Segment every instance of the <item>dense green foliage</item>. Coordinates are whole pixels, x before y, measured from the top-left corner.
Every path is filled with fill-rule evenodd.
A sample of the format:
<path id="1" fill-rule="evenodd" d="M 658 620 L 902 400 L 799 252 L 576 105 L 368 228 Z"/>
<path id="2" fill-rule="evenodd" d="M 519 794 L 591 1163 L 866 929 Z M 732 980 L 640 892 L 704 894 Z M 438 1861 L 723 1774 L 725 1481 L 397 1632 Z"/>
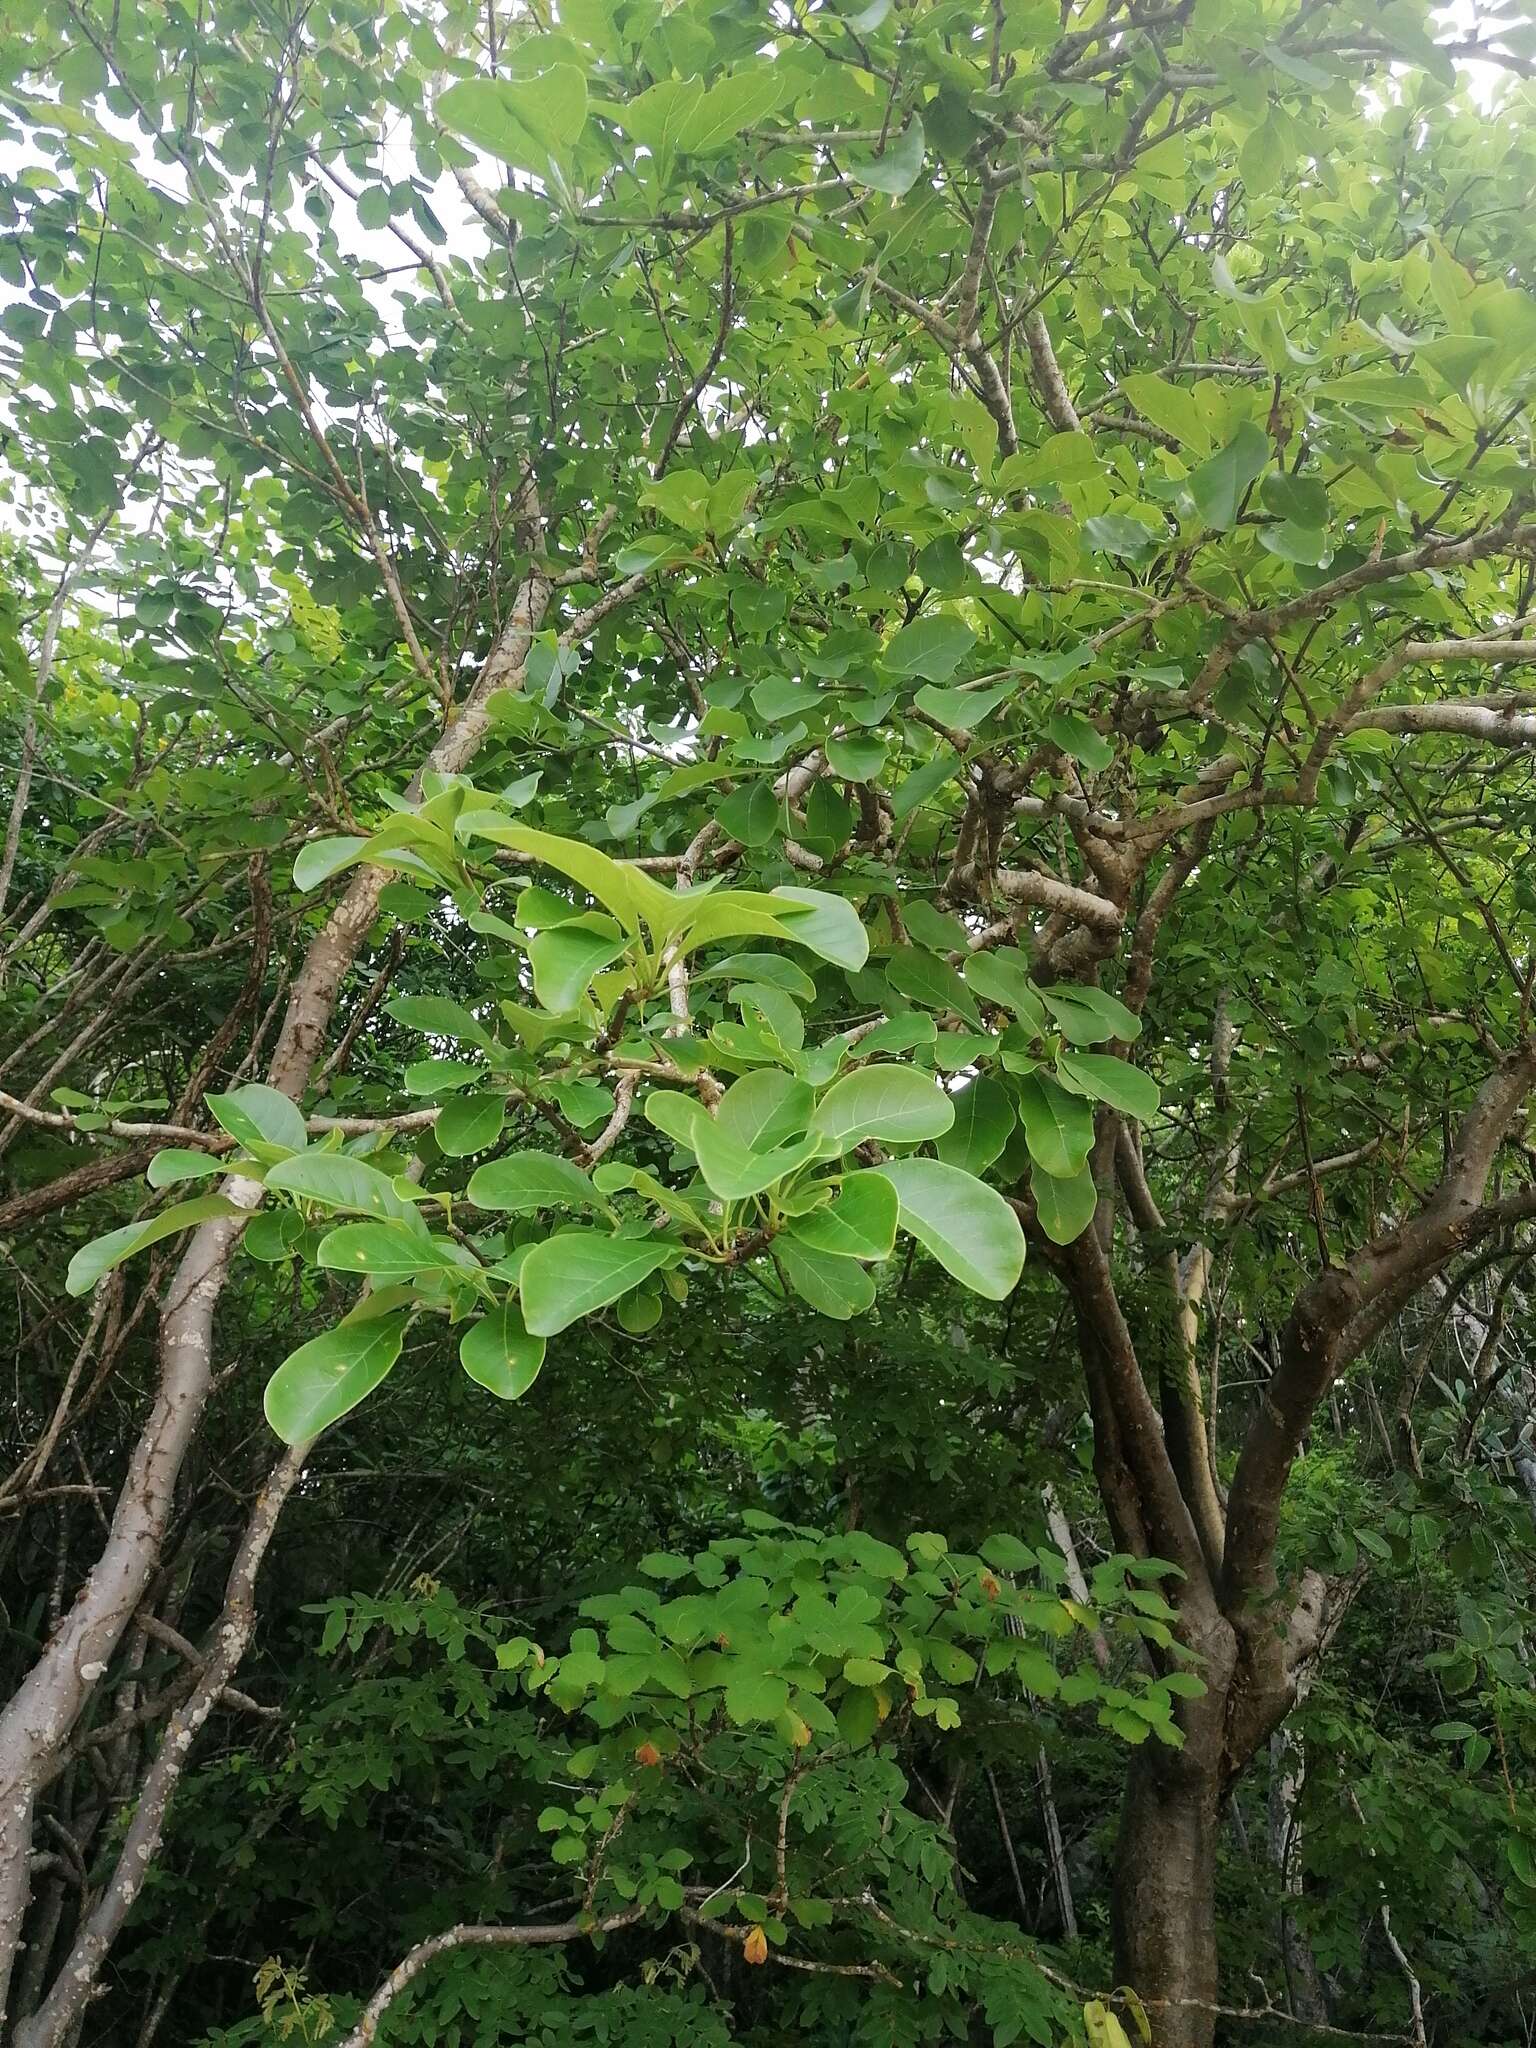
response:
<path id="1" fill-rule="evenodd" d="M 1536 1965 L 1535 1358 L 1525 1336 L 1533 1173 L 1532 565 L 1536 558 L 1535 33 L 1363 0 L 821 5 L 581 0 L 544 8 L 59 1 L 0 14 L 0 1250 L 13 1369 L 0 1488 L 0 1971 L 17 2043 L 857 2044 L 1306 2042 L 1315 2026 L 1441 2044 L 1521 2042 Z"/>

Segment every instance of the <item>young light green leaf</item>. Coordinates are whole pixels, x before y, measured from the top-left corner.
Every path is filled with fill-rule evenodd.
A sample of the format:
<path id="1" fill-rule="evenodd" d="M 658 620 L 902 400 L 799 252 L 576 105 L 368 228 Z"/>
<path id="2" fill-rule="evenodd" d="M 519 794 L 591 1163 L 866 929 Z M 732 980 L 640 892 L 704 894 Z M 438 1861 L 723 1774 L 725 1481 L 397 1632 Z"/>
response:
<path id="1" fill-rule="evenodd" d="M 1000 1194 L 964 1171 L 940 1161 L 911 1156 L 874 1169 L 892 1183 L 898 1193 L 900 1226 L 914 1236 L 955 1279 L 986 1298 L 1003 1300 L 1016 1286 L 1023 1267 L 1026 1246 L 1017 1216 Z"/>
<path id="2" fill-rule="evenodd" d="M 528 79 L 469 79 L 450 86 L 436 97 L 435 112 L 443 124 L 497 160 L 542 173 L 550 157 L 563 158 L 580 135 L 587 116 L 586 80 L 575 65 L 557 64 Z"/>
<path id="3" fill-rule="evenodd" d="M 793 941 L 836 965 L 855 972 L 865 964 L 869 950 L 868 937 L 851 903 L 841 897 L 813 889 L 784 885 L 775 889 L 768 901 L 781 916 L 780 930 L 786 930 Z"/>
<path id="4" fill-rule="evenodd" d="M 308 841 L 299 851 L 293 863 L 293 883 L 302 894 L 313 890 L 332 875 L 353 864 L 367 842 L 362 836 L 345 835 Z"/>
<path id="5" fill-rule="evenodd" d="M 613 930 L 589 929 L 584 924 L 566 923 L 539 932 L 529 941 L 528 951 L 537 999 L 546 1009 L 557 1015 L 573 1012 L 583 1000 L 594 976 L 626 950 L 624 938 Z"/>

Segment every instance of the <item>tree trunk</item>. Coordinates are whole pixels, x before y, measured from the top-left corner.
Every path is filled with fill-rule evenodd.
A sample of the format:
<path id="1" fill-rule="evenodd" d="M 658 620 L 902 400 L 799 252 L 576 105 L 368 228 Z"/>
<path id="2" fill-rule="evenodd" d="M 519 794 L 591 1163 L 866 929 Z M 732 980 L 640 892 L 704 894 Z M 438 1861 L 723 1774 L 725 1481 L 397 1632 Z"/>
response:
<path id="1" fill-rule="evenodd" d="M 1219 1980 L 1214 1886 L 1223 1789 L 1217 1759 L 1209 1753 L 1169 1752 L 1149 1741 L 1133 1757 L 1122 1810 L 1113 1885 L 1112 1918 L 1117 1978 L 1134 1989 L 1146 2006 L 1156 2048 L 1213 2048 Z"/>

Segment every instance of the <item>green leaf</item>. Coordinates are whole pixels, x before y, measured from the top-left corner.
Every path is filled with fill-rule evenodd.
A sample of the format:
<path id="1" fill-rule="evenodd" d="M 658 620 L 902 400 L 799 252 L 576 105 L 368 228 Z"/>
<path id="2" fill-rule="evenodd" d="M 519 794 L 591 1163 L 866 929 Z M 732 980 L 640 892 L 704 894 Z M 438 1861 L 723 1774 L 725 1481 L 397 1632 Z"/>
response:
<path id="1" fill-rule="evenodd" d="M 459 1354 L 461 1365 L 470 1378 L 502 1400 L 516 1400 L 526 1393 L 536 1380 L 545 1356 L 546 1339 L 528 1333 L 518 1304 L 511 1298 L 470 1325 L 460 1340 Z"/>
<path id="2" fill-rule="evenodd" d="M 1187 484 L 1205 526 L 1224 531 L 1234 525 L 1244 494 L 1267 467 L 1271 456 L 1271 444 L 1263 429 L 1251 421 L 1243 421 L 1233 439 L 1191 473 Z"/>
<path id="3" fill-rule="evenodd" d="M 488 1149 L 499 1138 L 505 1123 L 505 1095 L 498 1090 L 455 1094 L 442 1108 L 433 1132 L 440 1148 L 449 1157 L 465 1156 Z"/>
<path id="4" fill-rule="evenodd" d="M 787 822 L 787 808 L 776 794 L 772 781 L 760 779 L 737 789 L 717 806 L 715 816 L 721 830 L 747 847 L 762 847 L 784 830 Z"/>
<path id="5" fill-rule="evenodd" d="M 527 944 L 535 993 L 541 1005 L 558 1016 L 574 1011 L 585 997 L 594 976 L 625 952 L 625 939 L 610 926 L 607 930 L 586 928 L 585 924 L 567 922 L 538 932 Z"/>
<path id="6" fill-rule="evenodd" d="M 1113 1056 L 1080 1052 L 1063 1052 L 1057 1060 L 1057 1074 L 1069 1087 L 1090 1098 L 1105 1102 L 1144 1122 L 1156 1114 L 1160 1099 L 1157 1083 L 1146 1073 Z"/>
<path id="7" fill-rule="evenodd" d="M 793 1219 L 788 1228 L 790 1236 L 803 1247 L 844 1259 L 879 1260 L 888 1257 L 893 1249 L 898 1217 L 898 1203 L 894 1187 L 886 1178 L 873 1170 L 851 1173 L 844 1177 L 837 1198 L 830 1204 Z"/>
<path id="8" fill-rule="evenodd" d="M 1074 1241 L 1093 1219 L 1097 1204 L 1097 1191 L 1090 1171 L 1086 1166 L 1070 1178 L 1058 1178 L 1036 1165 L 1032 1171 L 1030 1183 L 1041 1227 L 1053 1243 L 1064 1244 Z"/>
<path id="9" fill-rule="evenodd" d="M 916 182 L 922 169 L 925 141 L 922 121 L 915 113 L 899 137 L 888 142 L 880 156 L 868 155 L 862 152 L 850 152 L 846 164 L 847 176 L 855 183 L 876 189 L 898 198 L 904 196 Z"/>
<path id="10" fill-rule="evenodd" d="M 788 1704 L 789 1688 L 787 1680 L 775 1673 L 754 1669 L 733 1671 L 727 1679 L 724 1692 L 724 1704 L 729 1719 L 737 1725 L 770 1721 L 782 1713 Z"/>
<path id="11" fill-rule="evenodd" d="M 471 1177 L 467 1191 L 468 1200 L 481 1209 L 517 1214 L 556 1208 L 594 1209 L 605 1206 L 593 1183 L 573 1162 L 559 1155 L 530 1151 L 509 1154 L 479 1166 Z"/>
<path id="12" fill-rule="evenodd" d="M 310 840 L 299 851 L 293 863 L 293 879 L 295 887 L 302 893 L 313 890 L 332 875 L 353 864 L 367 842 L 365 838 L 351 835 Z"/>
<path id="13" fill-rule="evenodd" d="M 181 1203 L 150 1218 L 124 1226 L 95 1239 L 79 1249 L 70 1260 L 65 1279 L 66 1292 L 75 1297 L 87 1293 L 106 1272 L 156 1242 L 211 1218 L 244 1214 L 240 1207 L 223 1196 L 209 1195 Z"/>
<path id="14" fill-rule="evenodd" d="M 266 1186 L 321 1203 L 330 1208 L 357 1210 L 381 1219 L 395 1219 L 420 1229 L 416 1207 L 396 1192 L 392 1178 L 365 1161 L 339 1152 L 311 1150 L 296 1154 L 269 1169 L 265 1177 Z"/>
<path id="15" fill-rule="evenodd" d="M 932 1077 L 914 1068 L 890 1064 L 870 1064 L 836 1081 L 817 1105 L 809 1129 L 842 1152 L 869 1138 L 915 1144 L 936 1137 L 951 1127 L 955 1114 L 953 1101 Z"/>
<path id="16" fill-rule="evenodd" d="M 945 684 L 973 645 L 977 636 L 963 619 L 948 613 L 927 613 L 899 630 L 885 648 L 881 658 L 886 669 L 896 675 L 919 677 L 930 683 Z"/>
<path id="17" fill-rule="evenodd" d="M 1011 1011 L 1030 1032 L 1038 1035 L 1047 1029 L 1048 1017 L 1044 1001 L 1029 977 L 1029 961 L 1019 949 L 1008 948 L 990 952 L 981 952 L 969 957 L 965 969 L 966 983 L 976 994 Z"/>
<path id="18" fill-rule="evenodd" d="M 971 991 L 953 967 L 920 947 L 910 946 L 897 950 L 885 964 L 886 979 L 898 993 L 925 1007 L 940 1011 L 950 1011 L 979 1027 L 981 1019 Z"/>
<path id="19" fill-rule="evenodd" d="M 918 689 L 914 698 L 915 707 L 950 731 L 967 731 L 984 720 L 994 709 L 1017 691 L 1020 680 L 1016 677 L 985 689 L 974 690 L 963 688 L 941 689 L 928 684 Z"/>
<path id="20" fill-rule="evenodd" d="M 483 1025 L 462 1005 L 448 998 L 427 994 L 394 996 L 385 1006 L 387 1013 L 406 1026 L 434 1037 L 450 1038 L 490 1049 L 492 1041 Z"/>
<path id="21" fill-rule="evenodd" d="M 1209 454 L 1212 436 L 1204 408 L 1189 390 L 1149 372 L 1138 372 L 1120 379 L 1120 390 L 1143 416 L 1175 437 L 1199 456 Z"/>
<path id="22" fill-rule="evenodd" d="M 1114 749 L 1087 719 L 1072 711 L 1056 711 L 1045 721 L 1046 736 L 1063 752 L 1095 773 L 1109 766 L 1114 758 Z"/>
<path id="23" fill-rule="evenodd" d="M 871 736 L 849 736 L 829 739 L 825 747 L 826 760 L 835 774 L 848 781 L 861 783 L 872 780 L 883 771 L 888 751 L 887 741 Z"/>
<path id="24" fill-rule="evenodd" d="M 1260 495 L 1265 507 L 1279 518 L 1298 527 L 1320 531 L 1328 526 L 1330 518 L 1330 504 L 1326 488 L 1320 478 L 1310 476 L 1292 475 L 1282 470 L 1275 470 L 1265 476 L 1260 488 Z"/>
<path id="25" fill-rule="evenodd" d="M 769 901 L 782 913 L 782 925 L 793 941 L 829 961 L 853 972 L 863 967 L 868 957 L 868 938 L 852 905 L 844 898 L 814 889 L 786 885 L 775 888 Z"/>
<path id="26" fill-rule="evenodd" d="M 555 64 L 532 79 L 471 79 L 455 84 L 437 96 L 434 113 L 447 127 L 498 160 L 542 173 L 550 156 L 563 161 L 580 136 L 587 118 L 587 84 L 581 71 L 571 64 Z"/>
<path id="27" fill-rule="evenodd" d="M 897 1189 L 901 1227 L 914 1236 L 955 1279 L 986 1298 L 1002 1300 L 1011 1293 L 1022 1272 L 1026 1248 L 1018 1218 L 1002 1196 L 964 1171 L 940 1161 L 911 1156 L 875 1169 Z"/>
<path id="28" fill-rule="evenodd" d="M 538 860 L 568 876 L 599 901 L 631 936 L 637 933 L 643 918 L 659 943 L 674 929 L 683 900 L 631 864 L 621 863 L 583 843 L 521 825 L 480 827 L 481 836 Z"/>
<path id="29" fill-rule="evenodd" d="M 773 1249 L 776 1262 L 789 1286 L 817 1311 L 835 1320 L 846 1320 L 866 1312 L 875 1300 L 875 1285 L 862 1266 L 850 1259 L 805 1243 L 798 1235 L 783 1235 L 776 1239 Z"/>
<path id="30" fill-rule="evenodd" d="M 206 1107 L 225 1130 L 244 1146 L 266 1143 L 301 1151 L 308 1144 L 307 1131 L 302 1115 L 288 1096 L 264 1084 L 250 1083 L 226 1094 L 209 1095 L 205 1099 Z"/>
<path id="31" fill-rule="evenodd" d="M 1141 1020 L 1117 998 L 1090 985 L 1074 984 L 1043 989 L 1040 994 L 1063 1034 L 1074 1045 L 1101 1043 L 1111 1039 L 1134 1040 L 1141 1032 Z"/>
<path id="32" fill-rule="evenodd" d="M 934 1146 L 939 1159 L 979 1176 L 1001 1155 L 1015 1127 L 1015 1112 L 1007 1091 L 995 1081 L 985 1076 L 977 1078 L 951 1096 L 955 1119 L 949 1130 L 939 1136 Z"/>
<path id="33" fill-rule="evenodd" d="M 715 1109 L 714 1120 L 718 1130 L 727 1133 L 748 1149 L 765 1152 L 806 1132 L 813 1105 L 811 1088 L 779 1069 L 762 1069 L 739 1078 L 728 1088 Z"/>
<path id="34" fill-rule="evenodd" d="M 157 1189 L 185 1181 L 217 1176 L 226 1170 L 219 1157 L 206 1152 L 180 1148 L 167 1148 L 156 1153 L 149 1163 L 146 1178 L 150 1186 Z"/>
<path id="35" fill-rule="evenodd" d="M 589 1229 L 567 1229 L 535 1245 L 524 1262 L 519 1283 L 524 1320 L 531 1335 L 549 1337 L 620 1298 L 657 1269 L 677 1259 L 677 1246 L 653 1239 L 622 1239 Z"/>
<path id="36" fill-rule="evenodd" d="M 751 1149 L 709 1115 L 701 1112 L 692 1122 L 690 1142 L 706 1184 L 723 1201 L 745 1200 L 799 1170 L 821 1154 L 816 1135 L 767 1152 Z"/>
<path id="37" fill-rule="evenodd" d="M 262 1402 L 269 1425 L 280 1439 L 291 1446 L 308 1442 L 346 1415 L 381 1383 L 399 1359 L 408 1317 L 399 1313 L 350 1318 L 290 1353 L 268 1381 Z"/>
<path id="38" fill-rule="evenodd" d="M 461 1270 L 466 1266 L 479 1270 L 473 1255 L 450 1242 L 397 1222 L 348 1223 L 334 1228 L 321 1240 L 316 1253 L 317 1263 L 325 1269 L 367 1274 L 375 1278 L 402 1280 L 420 1272 Z"/>
<path id="39" fill-rule="evenodd" d="M 1025 1075 L 1017 1080 L 1018 1110 L 1030 1156 L 1045 1171 L 1062 1180 L 1072 1179 L 1083 1169 L 1093 1145 L 1094 1121 L 1091 1106 L 1082 1097 L 1068 1093 L 1047 1076 Z"/>

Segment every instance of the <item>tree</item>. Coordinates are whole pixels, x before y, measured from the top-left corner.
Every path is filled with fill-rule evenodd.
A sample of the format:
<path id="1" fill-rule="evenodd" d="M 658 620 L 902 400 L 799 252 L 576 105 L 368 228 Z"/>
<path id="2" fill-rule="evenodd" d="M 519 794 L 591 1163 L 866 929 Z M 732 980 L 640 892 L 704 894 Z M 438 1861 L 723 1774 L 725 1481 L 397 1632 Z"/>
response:
<path id="1" fill-rule="evenodd" d="M 275 1457 L 233 1554 L 223 1607 L 146 1767 L 103 1789 L 93 1830 L 132 1792 L 123 1849 L 17 2018 L 28 2048 L 71 2038 L 152 1866 L 199 1731 L 228 1695 L 256 1627 L 258 1570 L 317 1438 L 443 1338 L 490 1397 L 527 1397 L 551 1343 L 593 1319 L 659 1346 L 704 1291 L 842 1325 L 889 1312 L 915 1257 L 958 1282 L 961 1319 L 1048 1275 L 1072 1316 L 1117 1599 L 1152 1624 L 1106 1724 L 1132 1745 L 1115 1866 L 1114 1965 L 1170 2048 L 1213 2041 L 1222 1994 L 1215 1885 L 1222 1815 L 1340 1632 L 1363 1572 L 1288 1531 L 1288 1488 L 1320 1408 L 1375 1361 L 1414 1301 L 1520 1256 L 1536 1197 L 1522 1134 L 1536 1066 L 1523 818 L 1536 718 L 1520 685 L 1532 563 L 1529 32 L 1493 24 L 1447 43 L 1415 9 L 874 7 L 776 15 L 581 4 L 525 14 L 220 5 L 210 13 L 60 6 L 6 33 L 7 106 L 28 163 L 5 181 L 13 550 L 4 651 L 18 763 L 0 878 L 9 912 L 4 1222 L 47 1329 L 89 1296 L 79 1348 L 19 1399 L 15 1504 L 62 1518 L 61 1452 L 123 1361 L 154 1348 L 99 1539 L 0 1716 L 0 1954 L 23 1942 L 49 1787 L 110 1731 L 155 1619 L 238 1319 L 255 1311 Z M 937 1712 L 942 1671 L 883 1609 L 872 1695 Z M 781 1747 L 849 1739 L 770 1667 Z M 1392 1455 L 1418 1484 L 1426 1353 L 1402 1378 Z M 1221 1408 L 1220 1361 L 1234 1343 L 1262 1356 L 1266 1384 Z M 600 1696 L 594 1640 L 540 1682 Z M 1466 1441 L 1507 1376 L 1489 1339 Z"/>

